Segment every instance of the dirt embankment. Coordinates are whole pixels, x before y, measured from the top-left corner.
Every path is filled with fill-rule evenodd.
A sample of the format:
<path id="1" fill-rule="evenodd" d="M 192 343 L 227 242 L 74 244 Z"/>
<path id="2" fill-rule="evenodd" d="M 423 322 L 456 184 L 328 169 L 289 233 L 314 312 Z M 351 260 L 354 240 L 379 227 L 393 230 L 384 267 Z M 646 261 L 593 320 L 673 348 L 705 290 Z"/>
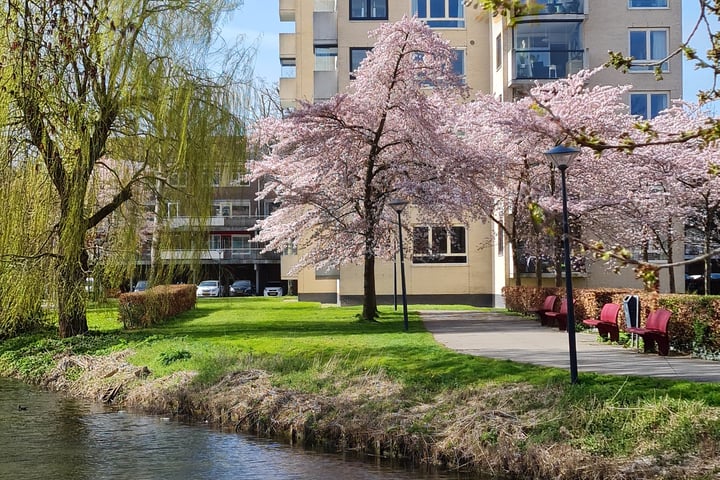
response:
<path id="1" fill-rule="evenodd" d="M 268 372 L 249 370 L 228 375 L 209 388 L 198 388 L 193 381 L 194 372 L 182 372 L 163 378 L 154 378 L 147 368 L 139 368 L 125 361 L 130 351 L 105 356 L 65 356 L 58 359 L 56 366 L 44 379 L 44 387 L 74 396 L 153 414 L 176 415 L 257 434 L 283 438 L 289 442 L 339 451 L 352 450 L 392 457 L 402 457 L 421 464 L 476 471 L 499 478 L 576 479 L 677 479 L 698 478 L 713 471 L 706 459 L 695 459 L 683 465 L 658 466 L 656 460 L 644 458 L 620 460 L 591 456 L 565 443 L 537 445 L 527 442 L 527 431 L 558 414 L 553 409 L 553 393 L 530 386 L 500 387 L 443 395 L 426 404 L 410 405 L 403 399 L 401 386 L 380 375 L 367 375 L 341 390 L 337 396 L 323 396 L 277 389 L 272 385 Z M 571 432 L 559 432 L 570 440 Z M 535 406 L 531 409 L 526 408 L 530 401 Z"/>

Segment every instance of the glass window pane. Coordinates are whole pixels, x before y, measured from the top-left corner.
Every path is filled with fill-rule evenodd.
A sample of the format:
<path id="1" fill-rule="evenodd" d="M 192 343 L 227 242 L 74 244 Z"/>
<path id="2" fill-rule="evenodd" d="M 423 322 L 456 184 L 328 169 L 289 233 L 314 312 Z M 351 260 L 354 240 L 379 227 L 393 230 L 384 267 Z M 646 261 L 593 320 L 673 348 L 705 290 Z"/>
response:
<path id="1" fill-rule="evenodd" d="M 435 18 L 442 18 L 446 17 L 446 0 L 430 0 L 430 17 Z"/>
<path id="2" fill-rule="evenodd" d="M 647 94 L 630 94 L 630 110 L 632 115 L 642 116 L 643 118 L 647 118 L 648 109 L 647 106 Z"/>
<path id="3" fill-rule="evenodd" d="M 426 255 L 429 251 L 428 236 L 429 234 L 428 227 L 413 227 L 413 255 Z"/>
<path id="4" fill-rule="evenodd" d="M 665 58 L 667 56 L 667 52 L 666 31 L 662 30 L 650 31 L 650 50 L 651 58 L 657 60 Z"/>
<path id="5" fill-rule="evenodd" d="M 450 253 L 466 253 L 465 227 L 451 227 L 451 249 Z"/>
<path id="6" fill-rule="evenodd" d="M 630 0 L 629 3 L 630 8 L 667 8 L 668 4 L 667 0 Z"/>
<path id="7" fill-rule="evenodd" d="M 376 18 L 380 18 L 382 19 L 387 18 L 387 0 L 371 0 L 371 17 Z"/>
<path id="8" fill-rule="evenodd" d="M 427 3 L 426 5 L 427 0 L 413 0 L 413 14 L 417 15 L 418 18 L 427 18 Z"/>
<path id="9" fill-rule="evenodd" d="M 351 0 L 350 8 L 351 10 L 351 18 L 363 18 L 367 16 L 366 8 L 366 4 L 367 0 Z"/>
<path id="10" fill-rule="evenodd" d="M 634 57 L 637 60 L 647 60 L 647 48 L 646 31 L 630 31 L 630 56 Z"/>
<path id="11" fill-rule="evenodd" d="M 653 118 L 659 114 L 663 110 L 667 108 L 668 104 L 668 96 L 665 94 L 651 94 L 650 96 L 651 106 L 650 110 L 651 118 Z"/>
<path id="12" fill-rule="evenodd" d="M 362 61 L 366 57 L 369 50 L 362 48 L 350 48 L 350 61 L 351 63 L 350 68 L 351 72 L 356 71 L 359 67 Z"/>
<path id="13" fill-rule="evenodd" d="M 463 76 L 465 75 L 465 69 L 464 62 L 465 54 L 464 50 L 454 50 L 455 58 L 452 63 L 453 71 L 456 75 Z"/>
<path id="14" fill-rule="evenodd" d="M 449 9 L 449 16 L 453 18 L 457 18 L 462 17 L 464 13 L 463 10 L 463 5 L 462 0 L 450 0 Z"/>
<path id="15" fill-rule="evenodd" d="M 446 228 L 432 228 L 432 254 L 443 254 L 447 253 L 447 240 L 448 236 Z"/>

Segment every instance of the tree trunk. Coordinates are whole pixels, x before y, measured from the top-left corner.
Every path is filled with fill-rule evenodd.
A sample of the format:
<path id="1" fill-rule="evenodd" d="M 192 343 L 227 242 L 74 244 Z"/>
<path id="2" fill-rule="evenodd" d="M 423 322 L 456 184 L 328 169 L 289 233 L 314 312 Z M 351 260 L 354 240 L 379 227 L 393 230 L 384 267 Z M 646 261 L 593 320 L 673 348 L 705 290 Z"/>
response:
<path id="1" fill-rule="evenodd" d="M 58 247 L 59 255 L 58 276 L 60 284 L 58 286 L 58 308 L 59 334 L 62 339 L 86 333 L 88 329 L 86 314 L 86 308 L 87 294 L 85 290 L 88 261 L 85 249 L 85 236 L 87 229 L 87 225 L 84 215 L 84 197 L 88 174 L 83 177 L 84 183 L 79 181 L 71 182 L 69 188 L 63 189 L 64 194 L 60 200 L 60 218 Z"/>
<path id="2" fill-rule="evenodd" d="M 366 255 L 364 263 L 364 291 L 362 315 L 363 320 L 371 321 L 375 319 L 378 313 L 377 308 L 376 290 L 374 269 L 375 265 L 375 259 L 374 255 Z M 402 256 L 400 261 L 403 261 Z"/>
<path id="3" fill-rule="evenodd" d="M 85 333 L 88 331 L 86 311 L 85 275 L 80 256 L 62 256 L 59 267 L 58 304 L 59 332 L 60 338 L 66 338 Z"/>

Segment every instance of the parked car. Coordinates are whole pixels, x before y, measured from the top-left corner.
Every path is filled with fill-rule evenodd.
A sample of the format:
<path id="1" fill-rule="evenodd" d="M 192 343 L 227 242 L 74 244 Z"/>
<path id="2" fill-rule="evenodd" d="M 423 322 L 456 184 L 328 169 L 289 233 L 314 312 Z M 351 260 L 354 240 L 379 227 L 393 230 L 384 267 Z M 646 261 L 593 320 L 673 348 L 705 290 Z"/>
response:
<path id="1" fill-rule="evenodd" d="M 254 286 L 250 280 L 237 280 L 231 284 L 229 288 L 229 296 L 250 296 L 254 295 Z"/>
<path id="2" fill-rule="evenodd" d="M 282 281 L 268 281 L 265 285 L 263 293 L 264 296 L 273 296 L 278 297 L 284 295 L 284 287 Z"/>
<path id="3" fill-rule="evenodd" d="M 135 285 L 133 289 L 133 292 L 141 292 L 146 291 L 149 287 L 148 281 L 144 280 L 139 280 Z"/>
<path id="4" fill-rule="evenodd" d="M 197 287 L 196 294 L 197 297 L 220 297 L 222 293 L 222 289 L 219 280 L 207 280 L 200 282 Z"/>

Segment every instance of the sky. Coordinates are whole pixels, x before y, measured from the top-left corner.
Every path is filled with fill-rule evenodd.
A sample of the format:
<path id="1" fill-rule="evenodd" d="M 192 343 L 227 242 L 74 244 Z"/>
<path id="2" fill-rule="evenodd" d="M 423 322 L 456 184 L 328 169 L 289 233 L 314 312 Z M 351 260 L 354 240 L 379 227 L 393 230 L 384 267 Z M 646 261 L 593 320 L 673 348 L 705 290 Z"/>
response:
<path id="1" fill-rule="evenodd" d="M 244 0 L 244 4 L 234 15 L 224 30 L 223 36 L 235 38 L 239 35 L 244 35 L 247 43 L 258 41 L 259 45 L 255 68 L 255 76 L 263 78 L 271 83 L 279 81 L 281 69 L 279 61 L 278 32 L 294 32 L 294 22 L 280 22 L 279 17 L 279 5 L 278 0 Z M 712 77 L 709 73 L 696 70 L 686 62 L 683 69 L 684 92 L 683 97 L 689 101 L 696 101 L 696 92 L 700 89 L 709 89 L 712 84 Z M 699 0 L 683 0 L 683 36 L 687 35 L 697 19 Z M 708 49 L 709 41 L 706 34 L 694 40 L 691 44 L 700 54 Z"/>

